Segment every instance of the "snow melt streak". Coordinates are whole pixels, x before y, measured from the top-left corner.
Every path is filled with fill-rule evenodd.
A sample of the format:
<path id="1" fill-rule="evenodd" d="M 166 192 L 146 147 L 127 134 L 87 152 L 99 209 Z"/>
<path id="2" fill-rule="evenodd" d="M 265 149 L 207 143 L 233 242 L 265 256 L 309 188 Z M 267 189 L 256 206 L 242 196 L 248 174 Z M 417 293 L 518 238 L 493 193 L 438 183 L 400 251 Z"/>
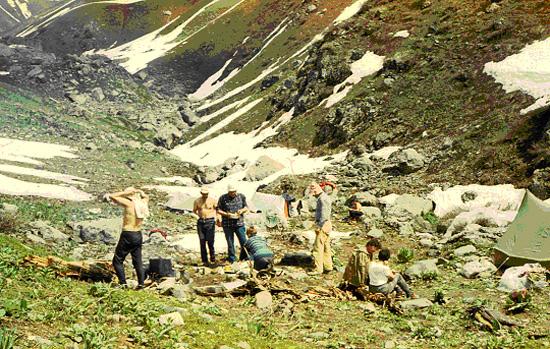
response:
<path id="1" fill-rule="evenodd" d="M 526 113 L 544 106 L 550 104 L 550 37 L 545 40 L 536 42 L 525 47 L 520 53 L 510 56 L 499 62 L 490 62 L 485 65 L 484 72 L 492 76 L 498 83 L 502 84 L 504 90 L 509 93 L 515 91 L 521 91 L 530 95 L 538 100 L 534 104 L 521 111 L 522 115 Z"/>

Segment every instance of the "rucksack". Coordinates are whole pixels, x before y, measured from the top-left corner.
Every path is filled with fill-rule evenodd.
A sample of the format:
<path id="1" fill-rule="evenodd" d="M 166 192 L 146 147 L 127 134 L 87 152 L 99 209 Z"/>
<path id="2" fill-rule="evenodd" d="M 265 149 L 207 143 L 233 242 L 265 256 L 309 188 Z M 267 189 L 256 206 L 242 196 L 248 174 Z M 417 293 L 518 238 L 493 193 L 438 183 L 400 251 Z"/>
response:
<path id="1" fill-rule="evenodd" d="M 345 269 L 343 277 L 343 281 L 347 283 L 357 287 L 369 284 L 368 279 L 368 269 L 370 260 L 369 256 L 366 251 L 360 250 L 355 250 L 350 257 L 347 265 Z"/>

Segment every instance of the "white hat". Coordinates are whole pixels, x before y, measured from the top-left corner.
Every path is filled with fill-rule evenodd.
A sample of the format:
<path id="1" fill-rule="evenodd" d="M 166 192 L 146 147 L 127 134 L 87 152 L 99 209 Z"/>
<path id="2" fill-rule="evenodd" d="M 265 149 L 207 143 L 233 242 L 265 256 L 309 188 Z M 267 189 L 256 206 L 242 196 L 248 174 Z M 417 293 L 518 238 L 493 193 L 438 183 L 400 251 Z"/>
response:
<path id="1" fill-rule="evenodd" d="M 201 194 L 207 194 L 209 193 L 209 189 L 206 187 L 202 187 L 200 191 Z"/>
<path id="2" fill-rule="evenodd" d="M 236 188 L 233 184 L 229 184 L 227 189 L 229 193 L 230 192 L 234 192 L 238 190 Z"/>

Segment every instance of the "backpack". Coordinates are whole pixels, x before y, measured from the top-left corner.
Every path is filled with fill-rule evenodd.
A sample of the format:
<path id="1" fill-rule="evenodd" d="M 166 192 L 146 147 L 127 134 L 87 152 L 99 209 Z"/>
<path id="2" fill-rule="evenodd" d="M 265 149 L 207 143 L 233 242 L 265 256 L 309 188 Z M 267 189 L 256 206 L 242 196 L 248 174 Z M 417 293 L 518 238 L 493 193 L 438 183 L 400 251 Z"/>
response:
<path id="1" fill-rule="evenodd" d="M 343 281 L 347 283 L 357 287 L 369 284 L 368 279 L 368 269 L 370 260 L 369 256 L 366 251 L 359 250 L 355 250 L 350 257 L 347 265 L 345 269 L 343 277 Z"/>

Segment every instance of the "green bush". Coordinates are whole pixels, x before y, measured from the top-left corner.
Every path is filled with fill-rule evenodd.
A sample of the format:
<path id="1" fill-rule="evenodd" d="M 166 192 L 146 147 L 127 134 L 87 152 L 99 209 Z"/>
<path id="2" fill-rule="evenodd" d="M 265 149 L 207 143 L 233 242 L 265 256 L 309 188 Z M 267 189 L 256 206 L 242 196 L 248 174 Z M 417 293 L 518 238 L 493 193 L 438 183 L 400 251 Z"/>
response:
<path id="1" fill-rule="evenodd" d="M 432 225 L 434 226 L 438 225 L 439 221 L 439 219 L 434 213 L 434 212 L 429 211 L 431 212 L 428 212 L 424 213 L 422 217 Z"/>
<path id="2" fill-rule="evenodd" d="M 414 253 L 412 249 L 406 248 L 400 248 L 398 251 L 397 256 L 398 262 L 402 263 L 406 263 L 410 261 L 414 258 Z"/>

